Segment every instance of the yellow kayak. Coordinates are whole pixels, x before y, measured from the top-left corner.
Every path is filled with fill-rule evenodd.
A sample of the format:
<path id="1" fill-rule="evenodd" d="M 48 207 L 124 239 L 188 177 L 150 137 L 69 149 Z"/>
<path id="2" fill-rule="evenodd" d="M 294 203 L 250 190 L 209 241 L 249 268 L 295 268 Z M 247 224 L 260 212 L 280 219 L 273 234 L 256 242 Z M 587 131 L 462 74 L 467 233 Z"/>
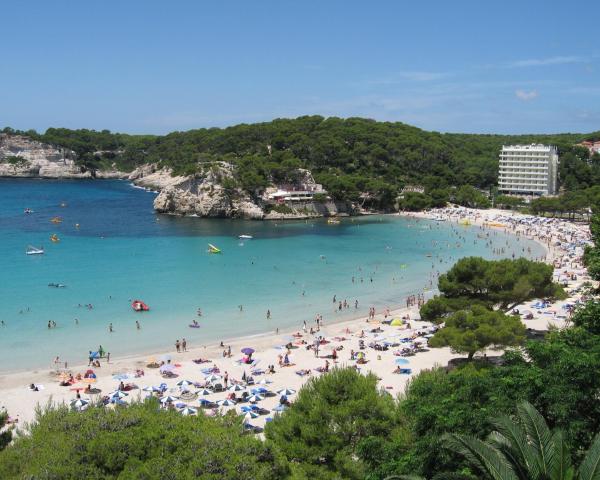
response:
<path id="1" fill-rule="evenodd" d="M 209 253 L 221 253 L 221 250 L 217 247 L 209 243 L 208 245 L 209 249 Z"/>

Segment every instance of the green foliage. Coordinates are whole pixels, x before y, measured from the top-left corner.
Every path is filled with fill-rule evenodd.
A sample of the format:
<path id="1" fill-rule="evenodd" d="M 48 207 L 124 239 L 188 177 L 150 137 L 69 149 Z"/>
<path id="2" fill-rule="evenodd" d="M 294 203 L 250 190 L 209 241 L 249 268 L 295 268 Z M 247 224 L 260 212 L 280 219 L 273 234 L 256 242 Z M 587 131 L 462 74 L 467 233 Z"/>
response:
<path id="1" fill-rule="evenodd" d="M 573 316 L 572 321 L 574 325 L 582 328 L 595 335 L 600 335 L 600 301 L 593 299 L 584 304 L 583 306 L 578 307 Z"/>
<path id="2" fill-rule="evenodd" d="M 353 369 L 336 369 L 325 375 L 310 380 L 300 391 L 296 400 L 290 408 L 267 425 L 265 432 L 268 442 L 276 445 L 289 461 L 299 465 L 309 478 L 339 478 L 364 479 L 378 467 L 386 456 L 395 455 L 401 452 L 403 433 L 397 419 L 395 401 L 386 393 L 378 390 L 376 377 L 371 374 L 364 376 Z"/>
<path id="3" fill-rule="evenodd" d="M 430 346 L 437 347 L 450 346 L 456 353 L 467 353 L 470 360 L 475 353 L 491 346 L 496 347 L 517 345 L 523 342 L 525 338 L 525 327 L 518 316 L 509 316 L 500 311 L 493 311 L 481 306 L 474 306 L 469 310 L 462 310 L 458 311 L 446 319 L 444 328 L 438 331 L 428 342 Z"/>
<path id="4" fill-rule="evenodd" d="M 584 262 L 591 277 L 596 280 L 600 280 L 600 213 L 596 212 L 592 217 L 590 223 L 590 228 L 593 244 L 593 246 L 586 246 L 584 254 Z"/>
<path id="5" fill-rule="evenodd" d="M 12 440 L 12 431 L 9 429 L 3 429 L 6 425 L 8 419 L 8 415 L 6 411 L 0 411 L 0 451 L 4 449 Z"/>
<path id="6" fill-rule="evenodd" d="M 495 480 L 592 480 L 600 477 L 600 435 L 597 435 L 595 440 L 577 472 L 573 466 L 571 456 L 565 444 L 561 430 L 551 431 L 541 414 L 528 401 L 518 405 L 516 421 L 505 415 L 493 419 L 495 429 L 485 442 L 470 436 L 451 434 L 444 436 L 445 447 L 465 457 L 471 465 L 485 474 L 487 478 Z"/>
<path id="7" fill-rule="evenodd" d="M 526 143 L 558 144 L 561 155 L 561 176 L 575 189 L 583 189 L 600 183 L 600 163 L 587 158 L 586 150 L 571 146 L 589 136 L 579 134 L 507 136 L 497 135 L 444 134 L 426 131 L 398 122 L 377 122 L 369 119 L 305 116 L 294 119 L 277 119 L 270 122 L 176 132 L 164 136 L 130 135 L 84 129 L 76 130 L 51 128 L 41 135 L 34 131 L 20 132 L 6 127 L 3 132 L 10 134 L 22 134 L 75 152 L 76 161 L 85 168 L 93 170 L 114 165 L 126 171 L 144 163 L 154 163 L 172 168 L 175 174 L 190 174 L 198 171 L 200 161 L 228 160 L 238 168 L 237 181 L 251 194 L 264 188 L 271 181 L 287 183 L 295 180 L 299 167 L 309 169 L 335 200 L 358 201 L 362 192 L 368 193 L 363 206 L 385 209 L 393 208 L 399 190 L 407 183 L 421 183 L 426 187 L 426 206 L 443 206 L 448 199 L 450 186 L 458 186 L 454 194 L 458 203 L 485 207 L 488 199 L 476 189 L 459 187 L 464 186 L 487 189 L 497 182 L 498 154 L 503 144 Z M 416 199 L 412 199 L 404 209 L 417 209 Z"/>
<path id="8" fill-rule="evenodd" d="M 184 417 L 176 411 L 160 411 L 156 400 L 113 410 L 91 408 L 84 412 L 69 411 L 65 406 L 39 413 L 27 436 L 21 436 L 9 447 L 0 453 L 0 478 L 49 478 L 72 479 L 91 478 L 114 479 L 119 478 L 170 479 L 237 479 L 242 478 L 279 479 L 285 477 L 288 471 L 286 463 L 275 455 L 271 448 L 259 440 L 242 434 L 241 422 L 237 417 L 209 418 L 202 415 L 195 417 Z"/>
<path id="9" fill-rule="evenodd" d="M 29 162 L 28 160 L 20 156 L 7 156 L 4 160 L 11 165 L 17 167 L 21 167 L 26 166 L 30 163 Z"/>
<path id="10" fill-rule="evenodd" d="M 463 185 L 455 190 L 453 193 L 452 198 L 454 202 L 460 205 L 471 208 L 489 208 L 490 202 L 487 196 L 475 188 L 470 185 Z"/>
<path id="11" fill-rule="evenodd" d="M 480 257 L 465 257 L 456 262 L 454 266 L 445 274 L 441 275 L 438 283 L 440 291 L 445 298 L 465 298 L 487 303 L 490 307 L 497 306 L 506 311 L 518 304 L 533 298 L 565 298 L 565 294 L 561 287 L 552 281 L 553 267 L 544 263 L 531 261 L 525 258 L 496 260 L 486 260 Z"/>
<path id="12" fill-rule="evenodd" d="M 433 200 L 431 196 L 424 193 L 414 192 L 406 192 L 403 196 L 403 198 L 399 199 L 398 205 L 400 210 L 409 211 L 421 211 L 433 207 Z"/>

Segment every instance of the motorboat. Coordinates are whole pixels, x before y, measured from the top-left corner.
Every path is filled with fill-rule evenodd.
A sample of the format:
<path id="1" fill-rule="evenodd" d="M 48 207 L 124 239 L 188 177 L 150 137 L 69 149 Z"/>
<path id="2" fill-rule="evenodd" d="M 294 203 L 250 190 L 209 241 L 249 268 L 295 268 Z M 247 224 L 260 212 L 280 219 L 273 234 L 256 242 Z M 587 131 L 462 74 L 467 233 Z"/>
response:
<path id="1" fill-rule="evenodd" d="M 49 282 L 48 287 L 59 288 L 66 288 L 66 285 L 58 283 L 50 283 Z"/>
<path id="2" fill-rule="evenodd" d="M 221 253 L 221 250 L 217 247 L 209 243 L 208 246 L 208 252 L 211 253 Z"/>
<path id="3" fill-rule="evenodd" d="M 134 311 L 148 311 L 150 310 L 149 306 L 142 301 L 140 300 L 134 300 L 131 305 Z"/>
<path id="4" fill-rule="evenodd" d="M 60 217 L 53 217 L 51 220 L 51 222 L 57 224 L 62 223 L 62 218 Z"/>
<path id="5" fill-rule="evenodd" d="M 253 236 L 251 235 L 243 234 L 238 236 L 239 239 L 253 239 Z"/>
<path id="6" fill-rule="evenodd" d="M 333 225 L 340 224 L 340 220 L 339 220 L 335 218 L 329 218 L 327 221 L 328 224 Z"/>
<path id="7" fill-rule="evenodd" d="M 53 234 L 50 236 L 50 240 L 55 243 L 56 243 L 60 242 L 60 238 L 55 234 Z"/>
<path id="8" fill-rule="evenodd" d="M 25 208 L 24 211 L 25 214 L 31 214 L 35 212 L 33 210 L 29 208 Z"/>
<path id="9" fill-rule="evenodd" d="M 40 255 L 45 253 L 43 247 L 39 248 L 31 246 L 28 246 L 26 253 L 28 255 Z"/>

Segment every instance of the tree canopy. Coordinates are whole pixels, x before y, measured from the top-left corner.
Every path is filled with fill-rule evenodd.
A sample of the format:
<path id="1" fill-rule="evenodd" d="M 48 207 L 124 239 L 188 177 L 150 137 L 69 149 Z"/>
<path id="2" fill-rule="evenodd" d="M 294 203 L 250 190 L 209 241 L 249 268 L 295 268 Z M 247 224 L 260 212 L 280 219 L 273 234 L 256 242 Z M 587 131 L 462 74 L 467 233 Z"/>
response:
<path id="1" fill-rule="evenodd" d="M 154 400 L 113 410 L 91 408 L 84 412 L 70 411 L 66 406 L 40 412 L 27 434 L 17 438 L 14 444 L 0 453 L 0 478 L 49 478 L 72 479 L 93 478 L 112 479 L 116 478 L 171 479 L 237 479 L 241 477 L 263 479 L 280 479 L 288 474 L 286 462 L 277 458 L 269 446 L 255 438 L 243 435 L 241 422 L 238 417 L 212 418 L 203 416 L 185 417 L 174 411 L 159 410 L 158 402 Z"/>
<path id="2" fill-rule="evenodd" d="M 468 354 L 468 358 L 472 359 L 475 353 L 489 347 L 519 345 L 525 338 L 525 327 L 518 316 L 509 316 L 500 311 L 492 311 L 482 306 L 475 305 L 469 310 L 459 310 L 446 319 L 444 327 L 435 333 L 434 337 L 429 340 L 429 345 L 433 347 L 450 346 L 454 352 Z"/>

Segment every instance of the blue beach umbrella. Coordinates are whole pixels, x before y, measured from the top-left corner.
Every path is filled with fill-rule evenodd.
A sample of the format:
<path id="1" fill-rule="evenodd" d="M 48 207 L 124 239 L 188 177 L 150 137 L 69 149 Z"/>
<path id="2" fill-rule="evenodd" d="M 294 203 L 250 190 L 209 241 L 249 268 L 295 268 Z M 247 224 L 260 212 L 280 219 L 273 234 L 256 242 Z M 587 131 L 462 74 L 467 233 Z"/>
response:
<path id="1" fill-rule="evenodd" d="M 281 412 L 287 409 L 288 407 L 284 405 L 281 404 L 272 409 L 275 411 L 280 412 Z"/>
<path id="2" fill-rule="evenodd" d="M 198 414 L 197 413 L 197 411 L 195 408 L 189 407 L 185 407 L 180 410 L 180 413 L 185 416 L 194 415 Z"/>
<path id="3" fill-rule="evenodd" d="M 172 403 L 177 401 L 177 398 L 174 397 L 169 395 L 167 395 L 160 398 L 160 402 L 164 404 L 165 403 Z"/>
<path id="4" fill-rule="evenodd" d="M 280 395 L 288 396 L 296 393 L 296 391 L 292 389 L 286 388 L 279 390 L 277 393 Z"/>
<path id="5" fill-rule="evenodd" d="M 110 397 L 112 398 L 116 398 L 120 399 L 124 398 L 128 396 L 128 393 L 118 390 L 109 394 Z"/>
<path id="6" fill-rule="evenodd" d="M 220 406 L 233 406 L 237 403 L 235 401 L 228 399 L 224 399 L 226 400 L 221 400 L 216 403 Z"/>

